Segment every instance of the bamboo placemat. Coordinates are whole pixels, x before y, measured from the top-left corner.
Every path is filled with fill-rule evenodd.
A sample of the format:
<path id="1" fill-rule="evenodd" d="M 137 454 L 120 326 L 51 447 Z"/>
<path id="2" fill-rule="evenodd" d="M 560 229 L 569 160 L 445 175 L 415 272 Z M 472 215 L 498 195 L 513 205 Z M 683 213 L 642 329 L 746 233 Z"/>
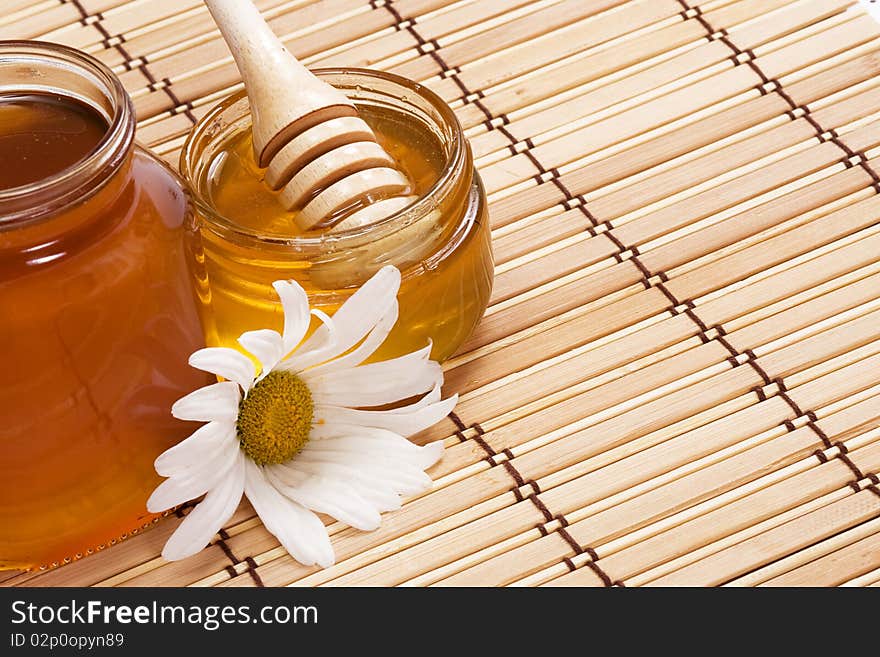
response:
<path id="1" fill-rule="evenodd" d="M 386 516 L 380 530 L 367 534 L 331 523 L 338 564 L 326 571 L 302 567 L 290 558 L 244 504 L 207 550 L 184 562 L 165 564 L 157 554 L 178 521 L 170 519 L 101 553 L 58 569 L 2 575 L 6 585 L 605 585 L 880 585 L 880 208 L 880 26 L 850 0 L 315 0 L 257 0 L 277 33 L 310 66 L 347 65 L 387 69 L 424 82 L 454 106 L 469 136 L 490 196 L 497 274 L 493 302 L 477 332 L 446 366 L 447 390 L 463 393 L 456 414 L 419 438 L 446 440 L 447 454 L 434 469 L 435 488 Z M 239 86 L 236 68 L 200 0 L 6 0 L 0 38 L 38 38 L 78 46 L 114 67 L 136 102 L 140 140 L 175 165 L 185 135 L 210 106 Z"/>

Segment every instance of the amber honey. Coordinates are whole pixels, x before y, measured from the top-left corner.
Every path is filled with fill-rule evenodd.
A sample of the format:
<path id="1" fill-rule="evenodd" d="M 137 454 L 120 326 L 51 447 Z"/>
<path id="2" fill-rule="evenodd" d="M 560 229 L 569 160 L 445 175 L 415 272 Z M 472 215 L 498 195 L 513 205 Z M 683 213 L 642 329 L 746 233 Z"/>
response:
<path id="1" fill-rule="evenodd" d="M 108 128 L 107 122 L 97 111 L 74 99 L 57 95 L 36 93 L 32 94 L 0 94 L 0 189 L 6 189 L 40 181 L 64 170 L 81 160 L 95 150 Z"/>
<path id="2" fill-rule="evenodd" d="M 55 45 L 18 46 L 0 49 L 0 75 L 5 81 L 18 79 L 22 92 L 0 94 L 0 335 L 0 357 L 5 373 L 0 379 L 0 568 L 27 568 L 57 565 L 87 555 L 143 529 L 156 517 L 145 508 L 146 498 L 160 481 L 153 468 L 154 457 L 192 431 L 192 427 L 171 418 L 170 405 L 180 396 L 205 383 L 207 378 L 187 366 L 187 356 L 203 342 L 188 277 L 182 230 L 191 205 L 179 181 L 167 167 L 133 144 L 134 120 L 128 97 L 109 71 L 74 51 Z M 59 79 L 59 93 L 27 92 L 32 70 L 41 88 Z M 70 72 L 83 70 L 81 79 Z"/>
<path id="3" fill-rule="evenodd" d="M 278 203 L 278 194 L 263 183 L 263 171 L 254 162 L 247 99 L 241 94 L 231 97 L 212 110 L 193 131 L 181 157 L 181 170 L 195 192 L 199 210 L 190 239 L 194 275 L 200 293 L 202 318 L 208 344 L 235 347 L 240 333 L 262 327 L 281 329 L 282 315 L 270 284 L 277 279 L 295 279 L 306 288 L 312 304 L 331 313 L 382 264 L 395 264 L 403 273 L 398 324 L 375 357 L 384 359 L 423 347 L 432 340 L 434 359 L 445 360 L 462 344 L 484 312 L 491 290 L 493 268 L 484 193 L 473 166 L 470 150 L 451 111 L 439 99 L 414 83 L 392 76 L 363 71 L 317 72 L 347 92 L 379 141 L 411 181 L 419 201 L 397 215 L 367 227 L 336 233 L 297 230 L 293 215 Z"/>
<path id="4" fill-rule="evenodd" d="M 251 132 L 245 129 L 220 144 L 209 168 L 206 183 L 207 198 L 219 214 L 229 217 L 235 217 L 241 226 L 262 233 L 290 237 L 314 234 L 301 232 L 295 221 L 295 212 L 287 212 L 279 202 L 280 191 L 274 192 L 264 183 L 264 169 L 259 168 L 255 162 Z M 416 125 L 401 119 L 398 112 L 391 110 L 382 111 L 367 105 L 359 113 L 373 130 L 379 143 L 394 160 L 412 184 L 411 194 L 423 196 L 440 177 L 444 166 L 443 148 L 438 137 L 429 131 L 421 130 Z M 327 219 L 331 223 L 337 218 L 332 216 Z"/>

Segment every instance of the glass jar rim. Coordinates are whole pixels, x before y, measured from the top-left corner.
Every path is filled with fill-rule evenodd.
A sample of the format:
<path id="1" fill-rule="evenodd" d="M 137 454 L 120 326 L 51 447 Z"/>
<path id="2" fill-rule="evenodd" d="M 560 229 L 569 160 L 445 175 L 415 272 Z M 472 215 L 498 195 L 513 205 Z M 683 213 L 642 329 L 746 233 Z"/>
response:
<path id="1" fill-rule="evenodd" d="M 75 74 L 93 83 L 110 104 L 107 129 L 101 139 L 91 152 L 79 161 L 52 175 L 31 183 L 0 190 L 0 230 L 40 220 L 88 197 L 106 182 L 108 171 L 113 171 L 120 166 L 134 142 L 134 110 L 132 102 L 119 79 L 111 69 L 94 57 L 75 48 L 61 44 L 36 40 L 0 40 L 0 67 L 17 63 L 26 64 L 39 63 Z M 55 93 L 82 99 L 81 95 L 74 94 L 64 87 L 35 83 L 31 85 L 13 86 L 0 84 L 0 94 L 7 88 L 19 92 L 30 90 Z M 10 211 L 3 211 L 4 203 L 13 206 Z"/>
<path id="2" fill-rule="evenodd" d="M 350 76 L 363 80 L 379 79 L 400 86 L 427 102 L 442 119 L 442 128 L 450 129 L 451 135 L 449 154 L 441 174 L 431 187 L 410 205 L 380 220 L 367 225 L 330 233 L 284 237 L 274 234 L 268 235 L 241 225 L 216 210 L 203 196 L 196 179 L 194 165 L 198 158 L 197 143 L 214 119 L 246 97 L 245 89 L 240 90 L 226 97 L 210 109 L 190 132 L 182 149 L 179 162 L 180 173 L 186 181 L 198 210 L 213 229 L 219 228 L 241 239 L 250 240 L 263 244 L 271 244 L 300 251 L 323 251 L 329 247 L 343 249 L 358 243 L 378 238 L 377 233 L 384 235 L 394 232 L 428 214 L 438 196 L 454 185 L 469 159 L 469 148 L 461 126 L 452 108 L 434 92 L 420 83 L 393 73 L 357 67 L 326 67 L 310 69 L 316 76 Z"/>

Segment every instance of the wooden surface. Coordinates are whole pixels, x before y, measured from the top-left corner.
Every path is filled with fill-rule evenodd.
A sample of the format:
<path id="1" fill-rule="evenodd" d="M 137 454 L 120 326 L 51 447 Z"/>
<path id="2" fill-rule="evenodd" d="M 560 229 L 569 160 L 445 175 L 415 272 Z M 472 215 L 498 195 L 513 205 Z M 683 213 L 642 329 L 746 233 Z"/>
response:
<path id="1" fill-rule="evenodd" d="M 419 439 L 445 439 L 448 453 L 433 470 L 434 490 L 408 502 L 372 534 L 330 524 L 339 563 L 326 571 L 302 567 L 285 554 L 245 503 L 209 548 L 185 562 L 164 563 L 158 551 L 179 520 L 172 519 L 86 559 L 51 571 L 0 575 L 6 585 L 539 585 L 543 586 L 678 585 L 880 585 L 880 252 L 880 27 L 850 0 L 386 0 L 259 0 L 258 5 L 293 52 L 309 66 L 350 65 L 384 68 L 427 83 L 454 107 L 467 130 L 490 196 L 497 274 L 493 301 L 479 329 L 446 367 L 447 389 L 463 394 L 455 415 Z M 7 0 L 0 22 L 0 38 L 37 38 L 71 44 L 95 55 L 118 72 L 138 107 L 139 139 L 173 164 L 194 121 L 239 85 L 236 68 L 200 0 Z"/>

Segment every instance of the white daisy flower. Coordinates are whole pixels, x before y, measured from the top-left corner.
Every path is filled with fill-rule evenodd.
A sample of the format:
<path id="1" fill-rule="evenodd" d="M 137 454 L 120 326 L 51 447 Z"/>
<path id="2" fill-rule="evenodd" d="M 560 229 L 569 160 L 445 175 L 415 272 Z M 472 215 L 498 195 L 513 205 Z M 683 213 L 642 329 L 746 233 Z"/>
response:
<path id="1" fill-rule="evenodd" d="M 191 355 L 189 365 L 227 379 L 188 394 L 173 405 L 172 414 L 178 419 L 208 422 L 186 439 L 163 453 L 155 462 L 156 471 L 167 479 L 150 495 L 148 511 L 159 512 L 205 494 L 204 498 L 186 517 L 167 542 L 161 555 L 168 560 L 178 560 L 199 552 L 225 524 L 245 493 L 266 527 L 295 559 L 305 565 L 332 566 L 335 557 L 320 512 L 361 530 L 377 529 L 381 513 L 400 508 L 401 496 L 421 493 L 432 485 L 425 471 L 442 456 L 442 441 L 419 447 L 405 438 L 441 420 L 455 407 L 457 395 L 441 401 L 442 369 L 429 359 L 430 347 L 391 360 L 363 364 L 384 341 L 397 319 L 400 272 L 394 267 L 384 267 L 352 295 L 331 318 L 319 310 L 310 310 L 305 291 L 292 280 L 273 283 L 284 310 L 283 335 L 269 329 L 244 332 L 238 342 L 262 364 L 259 376 L 251 359 L 231 348 L 204 348 Z M 304 342 L 312 314 L 320 318 L 324 324 Z M 418 401 L 389 409 L 374 408 L 421 396 Z"/>

